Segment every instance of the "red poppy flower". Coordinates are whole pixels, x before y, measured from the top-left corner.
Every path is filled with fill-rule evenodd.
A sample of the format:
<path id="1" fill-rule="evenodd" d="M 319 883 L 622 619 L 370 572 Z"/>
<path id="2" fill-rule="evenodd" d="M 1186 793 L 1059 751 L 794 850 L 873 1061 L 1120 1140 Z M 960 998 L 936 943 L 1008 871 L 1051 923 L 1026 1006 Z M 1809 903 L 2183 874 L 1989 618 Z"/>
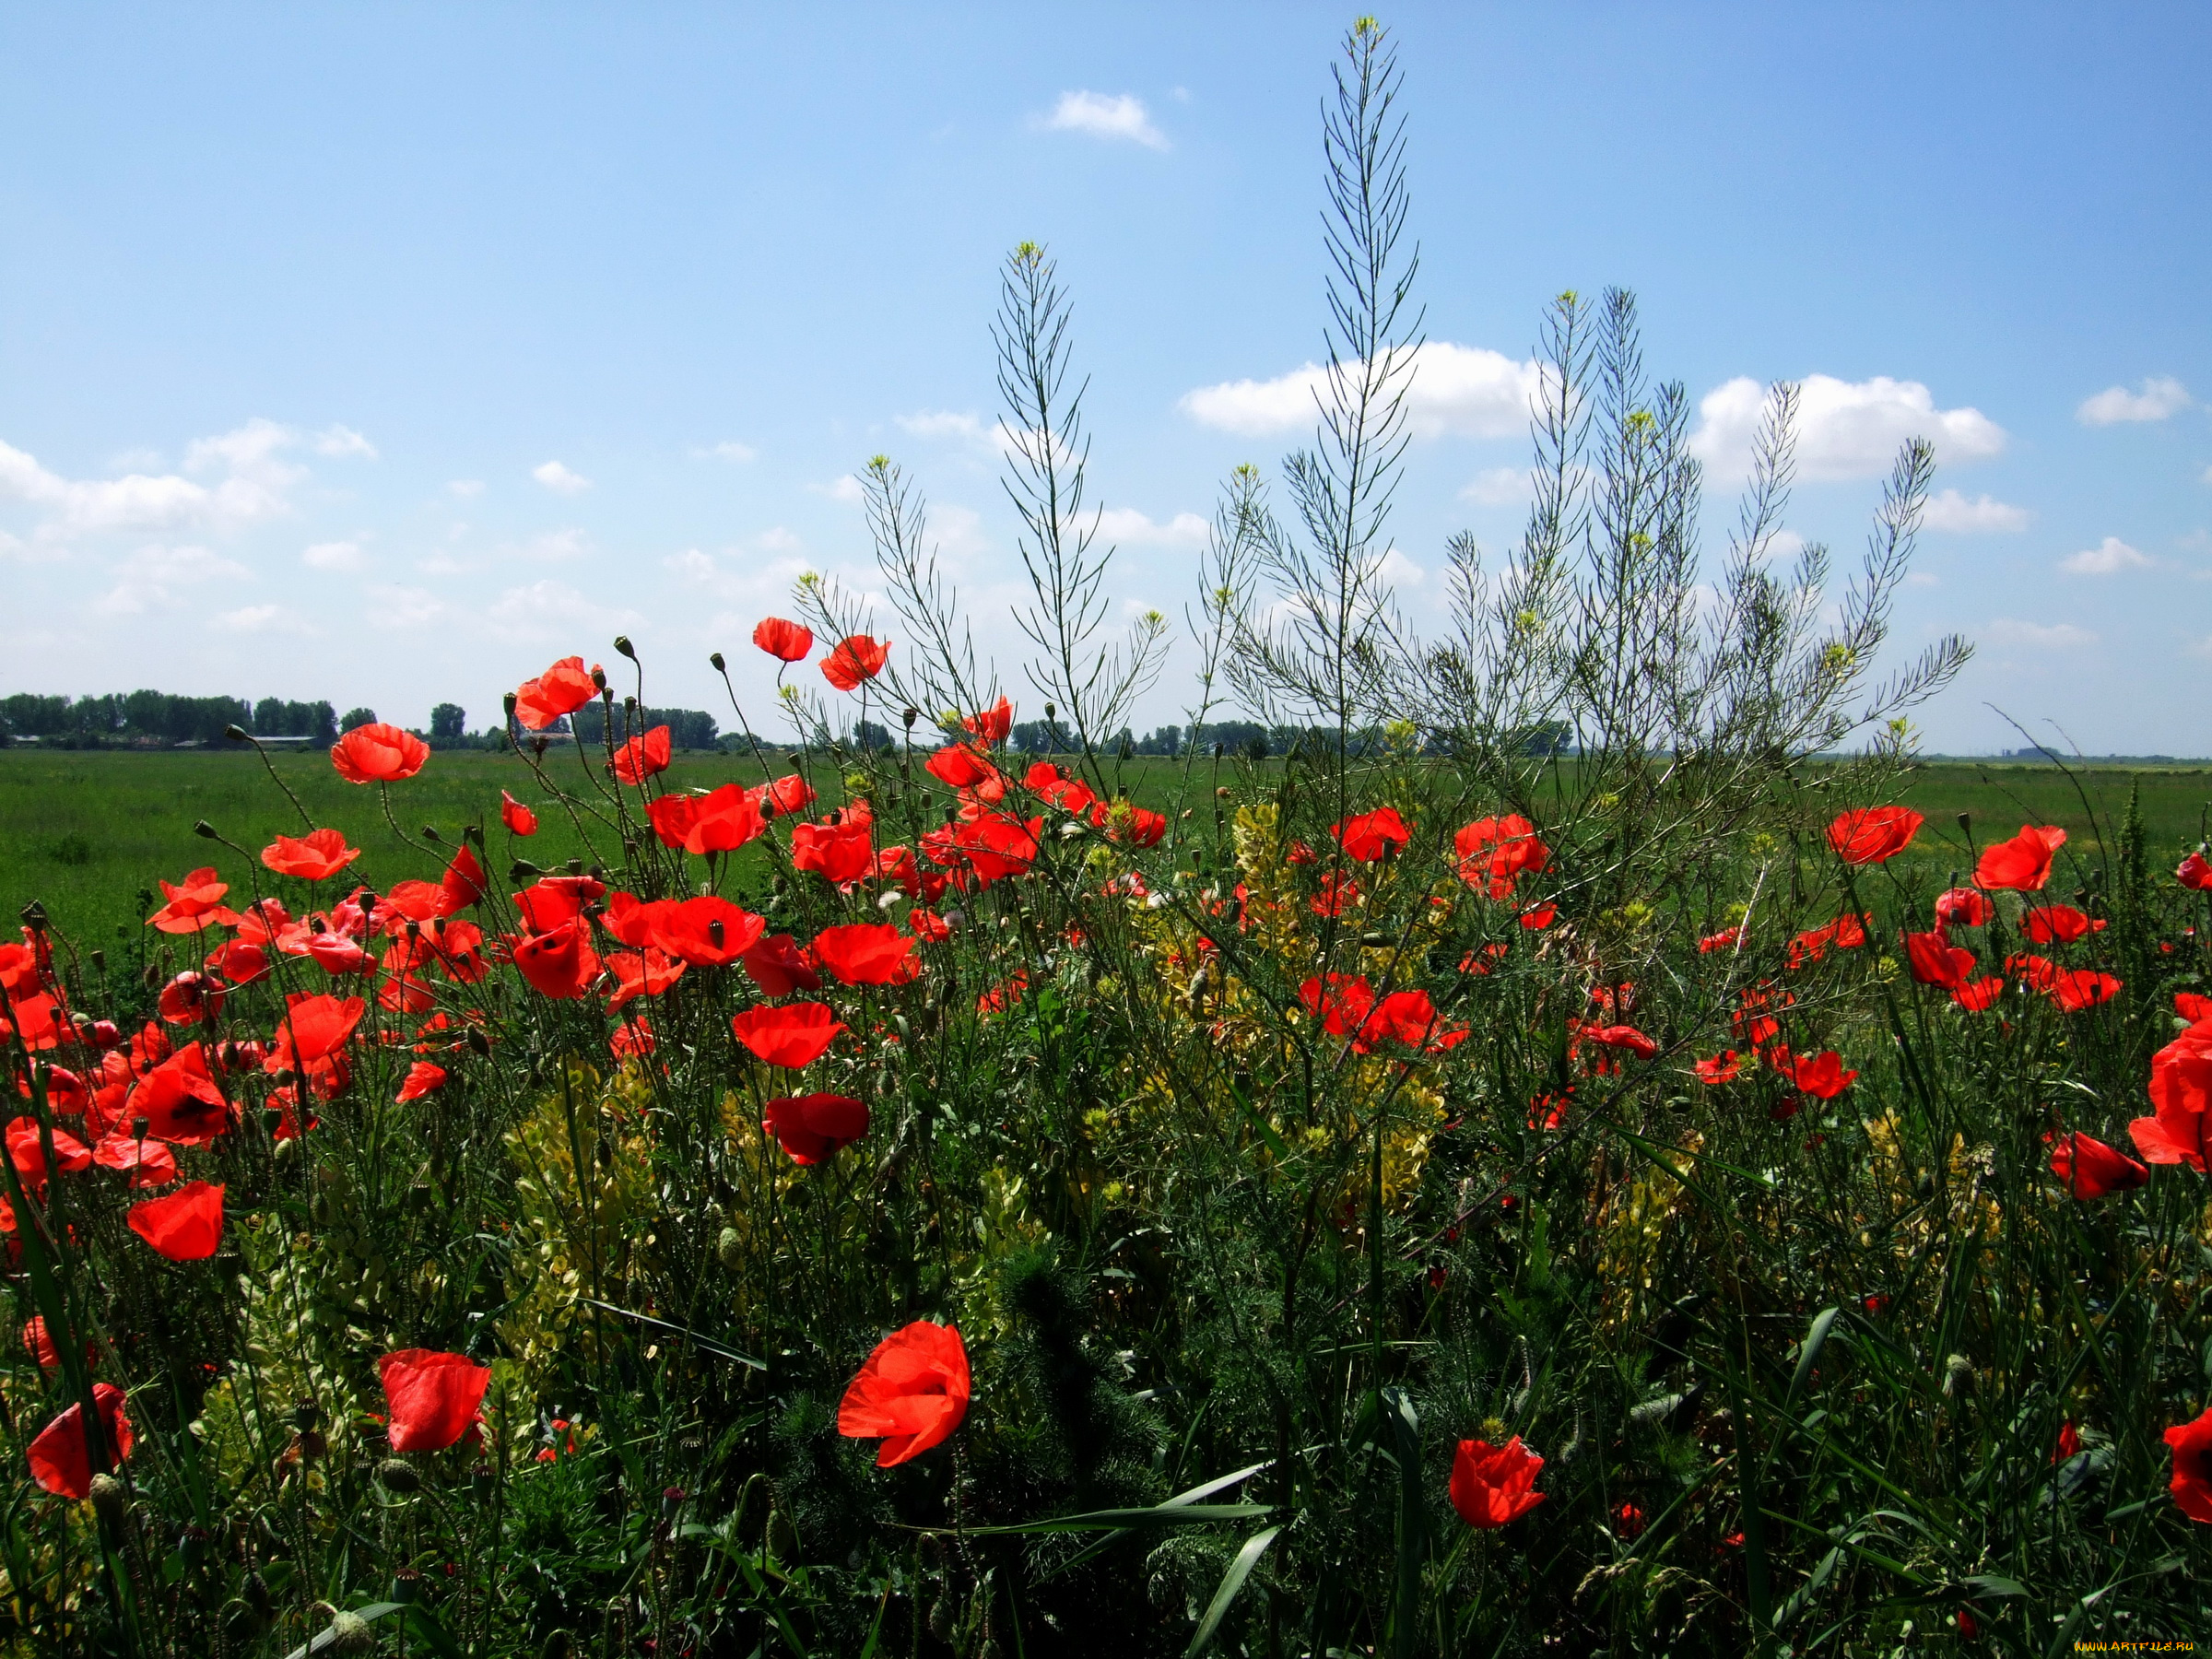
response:
<path id="1" fill-rule="evenodd" d="M 93 1150 L 92 1160 L 99 1167 L 131 1172 L 130 1187 L 140 1189 L 157 1189 L 176 1178 L 178 1171 L 173 1151 L 165 1142 L 152 1138 L 138 1138 L 118 1132 L 112 1132 L 102 1137 Z"/>
<path id="2" fill-rule="evenodd" d="M 1923 815 L 1899 806 L 1848 810 L 1832 820 L 1827 831 L 1830 843 L 1845 864 L 1859 865 L 1885 862 L 1905 849 L 1924 819 Z"/>
<path id="3" fill-rule="evenodd" d="M 970 789 L 997 776 L 997 771 L 989 760 L 966 743 L 958 743 L 937 749 L 925 760 L 925 770 L 953 789 Z"/>
<path id="4" fill-rule="evenodd" d="M 1586 1025 L 1579 1028 L 1576 1033 L 1578 1041 L 1627 1051 L 1641 1059 L 1650 1059 L 1657 1053 L 1659 1046 L 1653 1039 L 1634 1027 L 1623 1024 Z"/>
<path id="5" fill-rule="evenodd" d="M 1492 941 L 1465 954 L 1458 965 L 1459 971 L 1477 976 L 1486 976 L 1493 972 L 1496 963 L 1510 955 L 1510 946 L 1504 941 Z"/>
<path id="6" fill-rule="evenodd" d="M 2056 850 L 2065 844 L 2067 832 L 2056 827 L 2023 826 L 2018 836 L 1985 848 L 1975 866 L 1976 886 L 1988 890 L 2040 891 L 2049 880 Z"/>
<path id="7" fill-rule="evenodd" d="M 2212 1524 L 2212 1407 L 2189 1423 L 2166 1429 L 2162 1437 L 2172 1450 L 2172 1467 L 2170 1488 L 2178 1507 L 2193 1520 Z"/>
<path id="8" fill-rule="evenodd" d="M 1723 950 L 1733 950 L 1740 945 L 1743 939 L 1743 929 L 1737 925 L 1700 938 L 1699 942 L 1700 954 L 1710 954 Z"/>
<path id="9" fill-rule="evenodd" d="M 201 972 L 187 971 L 178 974 L 164 986 L 159 1000 L 158 1007 L 160 1018 L 170 1025 L 187 1025 L 219 1017 L 226 988 Z"/>
<path id="10" fill-rule="evenodd" d="M 1359 901 L 1361 890 L 1358 883 L 1349 877 L 1339 872 L 1329 872 L 1323 877 L 1317 893 L 1310 901 L 1309 907 L 1314 914 L 1324 917 L 1337 917 Z"/>
<path id="11" fill-rule="evenodd" d="M 345 733 L 330 751 L 335 768 L 346 781 L 359 784 L 401 781 L 419 773 L 430 752 L 426 742 L 402 728 L 384 723 L 372 723 Z"/>
<path id="12" fill-rule="evenodd" d="M 2123 982 L 2112 974 L 2089 970 L 2061 970 L 2055 974 L 2048 994 L 2053 1003 L 2062 1012 L 2073 1013 L 2108 1002 L 2123 988 Z"/>
<path id="13" fill-rule="evenodd" d="M 545 932 L 580 920 L 583 905 L 606 896 L 605 885 L 592 877 L 547 876 L 512 898 L 527 926 L 534 932 Z"/>
<path id="14" fill-rule="evenodd" d="M 49 1333 L 45 1319 L 35 1314 L 25 1324 L 22 1334 L 24 1347 L 41 1370 L 52 1371 L 59 1368 L 61 1358 L 59 1348 Z"/>
<path id="15" fill-rule="evenodd" d="M 2182 1018 L 2193 1024 L 2212 1019 L 2212 997 L 2187 992 L 2175 993 L 2173 1003 L 2176 1013 Z"/>
<path id="16" fill-rule="evenodd" d="M 1386 806 L 1345 819 L 1331 830 L 1347 857 L 1358 862 L 1372 863 L 1409 845 L 1410 830 L 1395 809 Z"/>
<path id="17" fill-rule="evenodd" d="M 1041 818 L 1024 821 L 1000 814 L 987 814 L 958 828 L 952 838 L 960 861 L 979 886 L 1027 872 L 1041 852 L 1037 834 L 1041 827 Z"/>
<path id="18" fill-rule="evenodd" d="M 69 1406 L 37 1436 L 28 1450 L 33 1480 L 46 1492 L 78 1501 L 89 1496 L 93 1466 L 80 1402 Z M 135 1439 L 124 1410 L 124 1391 L 108 1382 L 94 1383 L 93 1396 L 103 1441 L 101 1465 L 104 1470 L 130 1455 Z"/>
<path id="19" fill-rule="evenodd" d="M 90 1094 L 85 1082 L 77 1074 L 66 1068 L 49 1065 L 44 1067 L 47 1106 L 57 1114 L 72 1115 L 83 1113 L 90 1100 Z M 18 1077 L 18 1092 L 25 1098 L 29 1099 L 32 1090 L 29 1077 Z"/>
<path id="20" fill-rule="evenodd" d="M 522 725 L 532 731 L 542 731 L 598 696 L 598 687 L 594 677 L 584 671 L 582 656 L 571 656 L 556 663 L 537 677 L 524 681 L 516 693 L 516 717 Z"/>
<path id="21" fill-rule="evenodd" d="M 657 1040 L 648 1020 L 639 1016 L 622 1026 L 610 1038 L 610 1052 L 618 1060 L 650 1055 L 657 1050 Z"/>
<path id="22" fill-rule="evenodd" d="M 162 1197 L 140 1202 L 130 1208 L 125 1218 L 130 1229 L 165 1259 L 181 1262 L 202 1260 L 215 1254 L 222 1232 L 224 1187 L 195 1180 Z"/>
<path id="23" fill-rule="evenodd" d="M 1124 802 L 1109 814 L 1107 820 L 1107 833 L 1110 840 L 1133 846 L 1147 848 L 1158 845 L 1164 837 L 1169 823 L 1165 815 Z"/>
<path id="24" fill-rule="evenodd" d="M 951 938 L 952 927 L 944 919 L 929 910 L 917 907 L 908 911 L 907 922 L 917 940 L 940 944 Z"/>
<path id="25" fill-rule="evenodd" d="M 766 1125 L 795 1164 L 810 1167 L 867 1135 L 870 1120 L 868 1109 L 861 1100 L 829 1093 L 770 1100 L 764 1109 Z"/>
<path id="26" fill-rule="evenodd" d="M 2072 905 L 2040 905 L 2027 910 L 2022 916 L 2022 932 L 2030 941 L 2041 944 L 2077 942 L 2093 932 L 2103 931 L 2107 924 L 2101 919 L 2092 919 Z"/>
<path id="27" fill-rule="evenodd" d="M 2082 1133 L 2073 1132 L 2057 1140 L 2049 1167 L 2066 1185 L 2071 1195 L 2077 1199 L 2099 1199 L 2142 1185 L 2148 1180 L 2148 1169 L 2115 1148 Z"/>
<path id="28" fill-rule="evenodd" d="M 2002 994 L 2005 983 L 2003 979 L 1992 976 L 1954 988 L 1951 993 L 1952 999 L 1959 1007 L 1970 1012 L 1983 1011 Z"/>
<path id="29" fill-rule="evenodd" d="M 801 1003 L 771 1007 L 755 1007 L 732 1018 L 732 1030 L 739 1041 L 763 1062 L 784 1068 L 800 1069 L 819 1057 L 844 1025 L 825 1004 Z"/>
<path id="30" fill-rule="evenodd" d="M 641 786 L 645 778 L 665 770 L 671 762 L 672 749 L 670 728 L 665 724 L 630 738 L 617 750 L 611 763 L 615 776 L 623 783 Z"/>
<path id="31" fill-rule="evenodd" d="M 803 775 L 794 772 L 759 786 L 758 798 L 762 807 L 771 809 L 776 816 L 786 816 L 802 811 L 817 798 L 815 791 Z"/>
<path id="32" fill-rule="evenodd" d="M 397 1103 L 406 1103 L 423 1097 L 442 1087 L 448 1081 L 448 1074 L 444 1068 L 428 1061 L 418 1061 L 412 1065 L 396 1098 Z"/>
<path id="33" fill-rule="evenodd" d="M 1559 913 L 1555 904 L 1540 904 L 1522 912 L 1517 919 L 1519 924 L 1524 930 L 1537 931 L 1550 927 Z"/>
<path id="34" fill-rule="evenodd" d="M 818 991 L 823 982 L 812 964 L 789 934 L 781 934 L 759 940 L 741 959 L 747 973 L 766 994 L 772 996 L 787 995 L 794 990 Z"/>
<path id="35" fill-rule="evenodd" d="M 440 884 L 446 900 L 440 913 L 449 915 L 477 903 L 487 889 L 485 872 L 473 852 L 465 845 L 458 850 L 442 874 Z"/>
<path id="36" fill-rule="evenodd" d="M 2081 1439 L 2075 1424 L 2071 1419 L 2064 1421 L 2056 1440 L 2052 1461 L 2055 1464 L 2069 1460 L 2079 1454 L 2082 1448 Z"/>
<path id="37" fill-rule="evenodd" d="M 535 833 L 538 827 L 537 816 L 529 806 L 518 801 L 502 788 L 500 814 L 504 826 L 512 835 L 527 837 Z"/>
<path id="38" fill-rule="evenodd" d="M 1021 1001 L 1029 986 L 1029 977 L 1026 971 L 1018 971 L 1008 979 L 979 994 L 976 1005 L 978 1015 L 994 1014 L 1006 1010 Z"/>
<path id="39" fill-rule="evenodd" d="M 1866 937 L 1865 918 L 1847 912 L 1830 924 L 1800 933 L 1789 944 L 1788 966 L 1794 970 L 1821 961 L 1831 948 L 1854 948 L 1865 944 Z"/>
<path id="40" fill-rule="evenodd" d="M 794 869 L 815 872 L 836 885 L 844 886 L 868 876 L 873 860 L 872 824 L 841 818 L 837 822 L 795 824 L 791 831 L 791 857 Z"/>
<path id="41" fill-rule="evenodd" d="M 2192 1027 L 2154 1054 L 2147 1089 L 2156 1115 L 2136 1120 L 2129 1126 L 2139 1153 L 2149 1163 L 2166 1165 L 2183 1163 L 2205 1173 L 2212 1146 L 2212 1023 Z"/>
<path id="42" fill-rule="evenodd" d="M 787 663 L 804 659 L 812 650 L 813 636 L 809 629 L 800 624 L 777 618 L 770 618 L 757 624 L 752 635 L 753 641 L 759 649 Z"/>
<path id="43" fill-rule="evenodd" d="M 617 1012 L 640 996 L 659 996 L 678 981 L 688 970 L 688 964 L 653 945 L 641 951 L 615 951 L 603 959 L 603 965 L 616 975 L 618 987 L 607 998 L 608 1012 Z"/>
<path id="44" fill-rule="evenodd" d="M 360 849 L 347 847 L 343 833 L 335 828 L 322 828 L 298 838 L 280 834 L 260 854 L 265 866 L 281 876 L 291 876 L 312 882 L 324 880 L 350 865 L 359 855 Z"/>
<path id="45" fill-rule="evenodd" d="M 1454 845 L 1461 880 L 1498 900 L 1511 897 L 1521 875 L 1542 871 L 1548 866 L 1549 848 L 1536 837 L 1532 822 L 1518 813 L 1473 821 L 1454 833 Z"/>
<path id="46" fill-rule="evenodd" d="M 1415 989 L 1394 992 L 1378 1002 L 1361 1030 L 1359 1046 L 1370 1051 L 1384 1039 L 1430 1053 L 1445 1053 L 1465 1040 L 1470 1033 L 1467 1026 L 1445 1027 L 1426 991 Z"/>
<path id="47" fill-rule="evenodd" d="M 1741 1060 L 1737 1052 L 1732 1049 L 1725 1052 L 1724 1055 L 1709 1059 L 1700 1059 L 1696 1062 L 1696 1074 L 1700 1083 L 1709 1086 L 1717 1086 L 1734 1080 L 1741 1074 Z"/>
<path id="48" fill-rule="evenodd" d="M 6 1143 L 8 1154 L 21 1180 L 35 1186 L 42 1186 L 46 1178 L 42 1133 L 38 1120 L 23 1115 L 13 1120 L 6 1129 Z M 65 1172 L 78 1171 L 91 1166 L 92 1151 L 73 1135 L 55 1127 L 42 1132 L 51 1135 L 57 1165 Z"/>
<path id="49" fill-rule="evenodd" d="M 668 794 L 646 803 L 646 814 L 664 845 L 699 854 L 736 851 L 763 833 L 766 828 L 758 799 L 742 787 L 734 783 L 722 786 L 704 796 Z"/>
<path id="50" fill-rule="evenodd" d="M 150 1135 L 164 1140 L 200 1145 L 230 1128 L 229 1106 L 208 1072 L 201 1044 L 194 1042 L 151 1069 L 130 1092 L 126 1108 L 132 1116 L 147 1118 Z"/>
<path id="51" fill-rule="evenodd" d="M 1010 733 L 1014 711 L 1007 698 L 1002 695 L 993 706 L 978 714 L 963 718 L 962 727 L 987 747 L 1003 743 Z"/>
<path id="52" fill-rule="evenodd" d="M 1453 1508 L 1469 1525 L 1485 1530 L 1504 1526 L 1544 1501 L 1546 1495 L 1533 1491 L 1533 1483 L 1546 1460 L 1528 1450 L 1517 1434 L 1502 1447 L 1495 1447 L 1479 1439 L 1458 1441 L 1448 1491 Z"/>
<path id="53" fill-rule="evenodd" d="M 147 924 L 171 935 L 197 932 L 211 924 L 236 925 L 240 919 L 237 913 L 222 906 L 219 901 L 229 890 L 212 866 L 199 868 L 186 875 L 180 884 L 173 885 L 164 879 L 159 883 L 169 902 L 147 918 Z"/>
<path id="54" fill-rule="evenodd" d="M 878 641 L 866 635 L 853 635 L 841 641 L 823 660 L 820 665 L 825 678 L 838 690 L 849 692 L 857 688 L 863 681 L 874 678 L 886 665 L 891 641 Z"/>
<path id="55" fill-rule="evenodd" d="M 1934 913 L 1937 926 L 1983 926 L 1994 917 L 1994 905 L 1984 894 L 1971 888 L 1953 888 L 1939 895 L 1935 901 Z"/>
<path id="56" fill-rule="evenodd" d="M 818 935 L 812 946 L 813 956 L 847 984 L 890 985 L 909 982 L 920 974 L 921 965 L 915 955 L 916 940 L 888 924 L 861 924 L 830 927 Z"/>
<path id="57" fill-rule="evenodd" d="M 956 1327 L 919 1320 L 892 1334 L 876 1347 L 844 1394 L 839 1408 L 839 1433 L 849 1438 L 882 1438 L 877 1465 L 885 1468 L 907 1462 L 947 1440 L 964 1419 L 971 1396 L 971 1372 L 964 1346 Z"/>
<path id="58" fill-rule="evenodd" d="M 2194 890 L 2212 891 L 2212 862 L 2208 862 L 2202 850 L 2190 853 L 2176 870 L 2177 880 L 2184 887 Z"/>
<path id="59" fill-rule="evenodd" d="M 759 941 L 766 925 L 763 918 L 717 896 L 708 895 L 667 905 L 652 923 L 651 939 L 668 954 L 694 967 L 720 967 L 736 961 Z"/>
<path id="60" fill-rule="evenodd" d="M 365 1012 L 366 1003 L 359 996 L 342 1000 L 326 994 L 309 995 L 294 994 L 287 997 L 287 1012 L 277 1024 L 274 1047 L 265 1062 L 265 1070 L 302 1069 L 340 1053 Z"/>
<path id="61" fill-rule="evenodd" d="M 512 962 L 527 982 L 543 995 L 555 1000 L 579 999 L 600 972 L 599 959 L 587 942 L 586 928 L 580 918 L 530 937 L 513 947 Z"/>
<path id="62" fill-rule="evenodd" d="M 1902 936 L 1912 978 L 1919 982 L 1954 989 L 1966 983 L 1978 966 L 1972 951 L 1950 946 L 1940 929 L 1924 933 L 1904 933 Z"/>
<path id="63" fill-rule="evenodd" d="M 377 1363 L 388 1406 L 386 1431 L 393 1452 L 439 1451 L 455 1444 L 476 1421 L 491 1376 L 491 1368 L 475 1363 L 463 1355 L 422 1349 L 406 1349 L 385 1354 Z"/>
<path id="64" fill-rule="evenodd" d="M 1791 1076 L 1798 1089 L 1823 1100 L 1833 1100 L 1851 1085 L 1858 1074 L 1855 1070 L 1844 1070 L 1840 1055 L 1832 1050 L 1813 1056 L 1794 1057 L 1791 1063 Z"/>

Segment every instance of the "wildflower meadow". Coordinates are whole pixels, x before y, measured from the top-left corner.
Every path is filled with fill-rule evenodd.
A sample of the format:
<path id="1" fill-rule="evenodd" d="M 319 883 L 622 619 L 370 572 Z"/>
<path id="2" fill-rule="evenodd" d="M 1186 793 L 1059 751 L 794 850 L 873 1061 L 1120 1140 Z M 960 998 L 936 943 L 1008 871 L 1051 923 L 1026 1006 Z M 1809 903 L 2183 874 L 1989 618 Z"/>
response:
<path id="1" fill-rule="evenodd" d="M 624 638 L 564 657 L 507 695 L 506 786 L 441 833 L 408 800 L 441 758 L 397 725 L 359 725 L 328 751 L 384 826 L 359 842 L 307 814 L 265 846 L 201 821 L 201 867 L 165 869 L 141 940 L 99 945 L 34 904 L 0 953 L 7 1087 L 0 1644 L 23 1654 L 720 1656 L 2041 1653 L 2212 1634 L 2211 868 L 2201 847 L 2155 841 L 2127 800 L 2080 799 L 2096 844 L 2033 821 L 1931 823 L 1897 802 L 1918 704 L 1966 660 L 1959 640 L 1877 673 L 1934 471 L 1924 445 L 1900 453 L 1859 565 L 1774 545 L 1792 478 L 1794 388 L 1772 390 L 1744 505 L 1710 538 L 1681 386 L 1646 376 L 1630 297 L 1561 295 L 1545 313 L 1535 508 L 1510 560 L 1449 549 L 1450 607 L 1409 622 L 1382 576 L 1418 317 L 1391 41 L 1366 21 L 1348 33 L 1326 100 L 1329 354 L 1312 447 L 1228 478 L 1189 610 L 1194 731 L 1232 709 L 1306 734 L 1280 764 L 1191 744 L 1150 807 L 1127 794 L 1112 737 L 1158 679 L 1171 620 L 1112 621 L 1110 551 L 1093 534 L 1072 306 L 1044 249 L 1009 255 L 996 325 L 1007 473 L 1033 599 L 1003 678 L 932 554 L 922 484 L 882 456 L 864 471 L 883 599 L 809 577 L 733 650 L 777 660 L 776 705 L 732 708 L 750 782 L 669 788 L 670 732 L 642 725 L 653 666 Z M 1008 749 L 1018 714 L 1066 734 L 1050 759 Z M 587 855 L 533 858 L 549 825 Z"/>

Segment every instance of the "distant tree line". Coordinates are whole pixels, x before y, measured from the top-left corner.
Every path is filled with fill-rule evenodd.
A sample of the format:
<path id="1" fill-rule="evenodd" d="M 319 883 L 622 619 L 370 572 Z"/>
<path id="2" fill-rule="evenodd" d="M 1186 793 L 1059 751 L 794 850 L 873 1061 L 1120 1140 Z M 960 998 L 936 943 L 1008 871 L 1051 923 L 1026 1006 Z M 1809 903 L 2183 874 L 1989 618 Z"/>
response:
<path id="1" fill-rule="evenodd" d="M 0 699 L 0 738 L 35 738 L 53 747 L 80 747 L 221 744 L 226 730 L 234 724 L 262 736 L 297 737 L 323 743 L 335 742 L 339 730 L 333 705 L 327 700 L 306 702 L 266 698 L 253 704 L 233 697 L 187 697 L 145 689 L 127 693 L 76 698 L 20 693 Z"/>
<path id="2" fill-rule="evenodd" d="M 1197 725 L 1161 725 L 1140 739 L 1127 726 L 1096 745 L 1100 754 L 1176 758 L 1194 752 L 1208 757 L 1218 746 L 1224 756 L 1253 759 L 1285 757 L 1302 745 L 1311 753 L 1323 745 L 1335 743 L 1335 734 L 1283 724 L 1270 725 L 1250 721 L 1226 721 Z M 1076 735 L 1058 721 L 1036 720 L 1015 723 L 1009 732 L 1009 746 L 1018 754 L 1035 757 L 1065 756 L 1081 750 Z M 1572 733 L 1563 722 L 1532 727 L 1524 740 L 1524 752 L 1533 755 L 1572 753 Z M 897 740 L 887 727 L 873 722 L 860 722 L 849 740 L 859 748 L 894 747 Z M 1354 754 L 1379 753 L 1390 747 L 1391 740 L 1380 730 L 1354 735 L 1349 745 Z M 1433 740 L 1423 740 L 1421 753 L 1441 753 Z M 940 738 L 933 733 L 916 739 L 932 745 Z"/>

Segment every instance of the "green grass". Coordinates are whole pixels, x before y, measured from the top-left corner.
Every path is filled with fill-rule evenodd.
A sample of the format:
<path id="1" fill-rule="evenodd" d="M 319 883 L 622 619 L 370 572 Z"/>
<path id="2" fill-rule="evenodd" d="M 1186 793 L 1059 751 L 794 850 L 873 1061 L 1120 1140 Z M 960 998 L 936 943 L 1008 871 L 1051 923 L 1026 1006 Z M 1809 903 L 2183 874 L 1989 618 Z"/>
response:
<path id="1" fill-rule="evenodd" d="M 236 845 L 257 851 L 279 832 L 300 832 L 299 816 L 253 755 L 159 752 L 51 752 L 0 750 L 0 916 L 9 917 L 35 898 L 63 929 L 89 944 L 137 926 L 140 890 L 212 862 L 242 891 L 246 877 L 235 854 L 193 834 L 203 818 Z M 2010 835 L 2025 821 L 2065 826 L 2076 854 L 2088 858 L 2103 851 L 2082 794 L 2115 826 L 2132 788 L 2138 789 L 2152 850 L 2162 855 L 2200 840 L 2212 787 L 2212 768 L 2083 771 L 2075 782 L 2051 766 L 1942 762 L 1921 767 L 1901 799 L 1929 818 L 1914 852 L 1967 869 L 1973 861 L 1955 815 L 1970 813 L 1977 845 Z M 501 787 L 542 808 L 543 792 L 517 756 L 452 750 L 436 755 L 421 775 L 393 789 L 392 812 L 409 836 L 428 822 L 451 842 L 468 823 L 487 820 L 497 869 L 510 854 L 547 866 L 616 852 L 603 830 L 590 847 L 563 813 L 542 810 L 539 835 L 507 848 L 495 817 Z M 335 826 L 366 852 L 356 870 L 371 884 L 431 873 L 423 855 L 395 842 L 375 790 L 345 783 L 320 752 L 272 756 L 273 765 L 317 823 Z M 1159 807 L 1171 800 L 1183 771 L 1181 762 L 1139 759 L 1119 767 L 1119 780 L 1141 804 Z M 669 775 L 680 786 L 757 781 L 759 767 L 736 756 L 679 755 Z M 567 789 L 583 783 L 574 754 L 547 756 L 552 775 Z M 1210 763 L 1201 762 L 1194 792 L 1210 785 Z"/>

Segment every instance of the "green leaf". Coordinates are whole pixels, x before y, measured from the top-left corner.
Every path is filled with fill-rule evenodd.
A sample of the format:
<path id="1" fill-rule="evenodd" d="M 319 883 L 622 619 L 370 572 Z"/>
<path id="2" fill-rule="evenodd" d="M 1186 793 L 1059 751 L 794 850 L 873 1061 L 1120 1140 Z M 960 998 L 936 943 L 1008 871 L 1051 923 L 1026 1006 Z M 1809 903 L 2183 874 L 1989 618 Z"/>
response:
<path id="1" fill-rule="evenodd" d="M 1282 1529 L 1278 1524 L 1249 1537 L 1224 1574 L 1185 1653 L 1184 1659 L 1195 1659 L 1209 1648 L 1222 1620 L 1256 1564 Z"/>
<path id="2" fill-rule="evenodd" d="M 1130 1528 L 1149 1525 L 1208 1524 L 1253 1518 L 1272 1514 L 1276 1506 L 1256 1503 L 1212 1504 L 1192 1503 L 1177 1505 L 1171 1501 L 1149 1508 L 1103 1510 L 1028 1523 L 966 1528 L 967 1535 L 1008 1535 Z"/>

